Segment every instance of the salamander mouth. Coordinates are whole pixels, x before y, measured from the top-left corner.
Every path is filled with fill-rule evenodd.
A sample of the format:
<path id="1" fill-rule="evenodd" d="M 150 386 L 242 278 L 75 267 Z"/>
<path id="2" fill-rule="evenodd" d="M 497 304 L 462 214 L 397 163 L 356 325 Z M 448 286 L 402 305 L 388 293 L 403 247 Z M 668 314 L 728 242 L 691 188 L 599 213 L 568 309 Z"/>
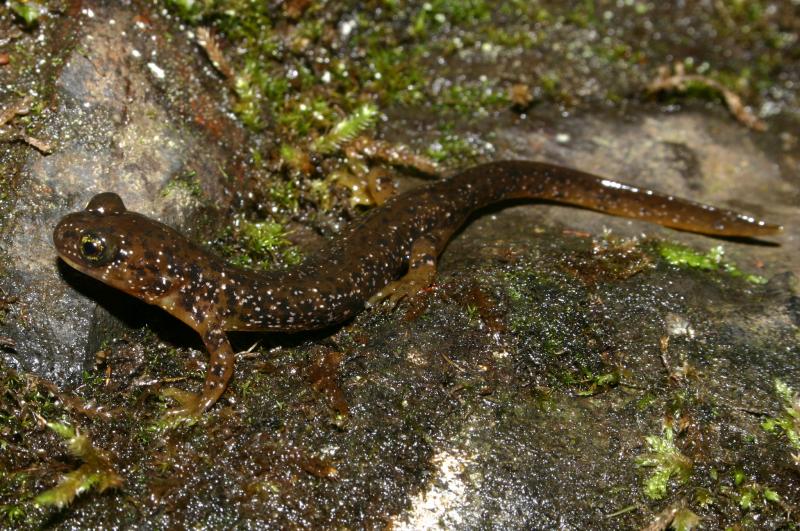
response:
<path id="1" fill-rule="evenodd" d="M 80 271 L 84 271 L 86 267 L 70 257 L 71 253 L 78 248 L 74 242 L 78 239 L 80 233 L 76 225 L 72 220 L 77 214 L 70 214 L 62 219 L 55 228 L 53 234 L 53 242 L 58 256 L 68 265 Z"/>
<path id="2" fill-rule="evenodd" d="M 58 253 L 59 258 L 65 262 L 69 266 L 79 271 L 84 272 L 85 268 L 78 263 L 71 259 L 67 255 L 60 253 Z"/>

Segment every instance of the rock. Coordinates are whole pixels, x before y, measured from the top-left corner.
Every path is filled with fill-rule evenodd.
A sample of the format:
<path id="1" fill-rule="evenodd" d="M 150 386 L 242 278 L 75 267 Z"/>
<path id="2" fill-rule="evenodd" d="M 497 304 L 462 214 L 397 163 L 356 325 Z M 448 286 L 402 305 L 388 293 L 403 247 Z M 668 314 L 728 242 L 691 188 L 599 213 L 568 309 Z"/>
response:
<path id="1" fill-rule="evenodd" d="M 52 230 L 61 215 L 83 208 L 94 193 L 111 190 L 120 192 L 128 208 L 197 231 L 198 207 L 212 203 L 223 209 L 230 199 L 225 193 L 223 167 L 236 178 L 239 174 L 238 164 L 227 146 L 240 144 L 245 132 L 220 108 L 210 104 L 224 85 L 189 40 L 166 25 L 164 19 L 151 19 L 128 8 L 109 4 L 84 8 L 68 50 L 54 50 L 64 65 L 40 82 L 51 85 L 52 97 L 47 119 L 40 135 L 56 146 L 51 155 L 28 149 L 17 170 L 21 176 L 13 216 L 3 223 L 6 241 L 3 260 L 6 273 L 0 281 L 0 289 L 19 298 L 0 331 L 15 342 L 14 352 L 3 351 L 3 359 L 12 366 L 35 373 L 59 383 L 76 382 L 76 377 L 93 363 L 93 348 L 104 340 L 89 337 L 97 292 L 108 302 L 121 296 L 87 281 L 67 268 L 59 267 L 51 240 Z M 116 306 L 124 317 L 127 301 Z"/>

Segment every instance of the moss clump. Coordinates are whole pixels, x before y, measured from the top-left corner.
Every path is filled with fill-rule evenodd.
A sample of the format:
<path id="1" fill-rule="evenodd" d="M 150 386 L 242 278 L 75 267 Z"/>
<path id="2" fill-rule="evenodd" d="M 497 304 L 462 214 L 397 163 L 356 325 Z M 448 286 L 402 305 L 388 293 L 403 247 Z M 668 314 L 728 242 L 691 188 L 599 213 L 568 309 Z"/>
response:
<path id="1" fill-rule="evenodd" d="M 34 27 L 38 22 L 39 19 L 46 11 L 45 7 L 35 0 L 29 0 L 27 1 L 12 1 L 8 4 L 14 14 L 15 14 L 25 27 L 30 28 Z"/>
<path id="2" fill-rule="evenodd" d="M 107 474 L 103 454 L 93 448 L 85 436 L 76 434 L 66 423 L 47 423 L 50 429 L 70 439 L 70 452 L 84 462 L 80 469 L 66 475 L 64 483 L 49 491 L 41 492 L 43 482 L 48 481 L 62 465 L 51 457 L 60 454 L 61 442 L 44 430 L 44 418 L 65 418 L 69 416 L 65 408 L 66 401 L 54 386 L 31 375 L 20 375 L 0 362 L 0 528 L 40 528 L 46 515 L 41 506 L 63 506 L 81 492 L 91 487 L 106 488 L 117 484 L 113 471 Z M 35 495 L 40 492 L 41 499 Z"/>
<path id="3" fill-rule="evenodd" d="M 203 197 L 203 191 L 195 170 L 191 170 L 167 181 L 161 190 L 162 197 L 169 197 L 175 195 L 185 194 L 192 198 L 199 199 Z"/>
<path id="4" fill-rule="evenodd" d="M 750 484 L 742 486 L 739 490 L 739 506 L 745 510 L 751 510 L 755 509 L 759 506 L 765 506 L 770 503 L 778 503 L 781 499 L 780 495 L 773 489 L 757 484 Z"/>
<path id="5" fill-rule="evenodd" d="M 122 477 L 113 470 L 108 454 L 94 447 L 87 435 L 80 433 L 69 425 L 55 422 L 47 422 L 47 426 L 67 441 L 67 446 L 71 454 L 84 461 L 80 467 L 66 474 L 57 486 L 38 495 L 33 502 L 39 505 L 61 508 L 71 503 L 73 499 L 81 493 L 94 488 L 101 492 L 111 488 L 116 488 L 121 486 L 123 482 Z"/>
<path id="6" fill-rule="evenodd" d="M 495 83 L 485 78 L 480 78 L 477 83 L 451 85 L 441 92 L 436 105 L 443 111 L 452 111 L 457 114 L 476 113 L 480 115 L 486 115 L 490 111 L 502 107 L 510 106 L 511 102 L 507 91 L 498 87 Z"/>
<path id="7" fill-rule="evenodd" d="M 318 138 L 314 143 L 313 147 L 316 152 L 324 155 L 332 153 L 336 151 L 343 145 L 353 140 L 357 135 L 374 126 L 378 117 L 378 110 L 374 105 L 369 103 L 361 106 L 345 119 L 339 122 L 326 134 Z"/>
<path id="8" fill-rule="evenodd" d="M 586 378 L 579 383 L 584 386 L 575 393 L 579 396 L 594 396 L 614 387 L 618 385 L 620 381 L 620 372 L 617 370 L 599 374 L 594 374 L 588 371 Z"/>
<path id="9" fill-rule="evenodd" d="M 689 478 L 693 465 L 691 460 L 680 452 L 674 442 L 674 433 L 672 428 L 666 427 L 660 436 L 652 435 L 645 437 L 649 452 L 637 458 L 636 462 L 637 466 L 652 468 L 652 472 L 645 482 L 645 494 L 655 501 L 665 497 L 670 479 L 675 478 L 680 483 L 686 482 Z"/>
<path id="10" fill-rule="evenodd" d="M 793 454 L 793 458 L 796 464 L 800 466 L 800 394 L 794 392 L 792 388 L 780 380 L 775 379 L 775 388 L 776 394 L 782 399 L 784 412 L 780 417 L 771 417 L 762 422 L 762 428 L 770 433 L 777 434 L 783 433 L 792 449 L 798 453 Z"/>
<path id="11" fill-rule="evenodd" d="M 455 166 L 459 163 L 473 162 L 478 159 L 481 153 L 480 147 L 473 141 L 460 135 L 445 127 L 438 138 L 433 141 L 426 150 L 425 154 L 437 163 L 442 163 Z"/>
<path id="12" fill-rule="evenodd" d="M 266 116 L 262 109 L 262 101 L 268 101 L 281 102 L 289 89 L 288 82 L 285 78 L 271 75 L 260 66 L 256 60 L 247 59 L 241 71 L 235 78 L 234 87 L 238 100 L 233 107 L 234 112 L 238 115 L 244 124 L 252 129 L 260 129 L 266 126 Z"/>
<path id="13" fill-rule="evenodd" d="M 241 216 L 234 218 L 233 224 L 226 232 L 224 238 L 236 242 L 226 246 L 223 253 L 229 256 L 234 264 L 249 269 L 257 269 L 268 270 L 274 268 L 276 264 L 289 265 L 299 263 L 301 256 L 299 251 L 287 237 L 287 232 L 285 226 L 273 221 L 250 221 Z"/>
<path id="14" fill-rule="evenodd" d="M 435 0 L 423 3 L 412 19 L 408 32 L 412 36 L 420 38 L 428 38 L 430 34 L 447 25 L 472 26 L 478 23 L 489 21 L 494 7 L 484 0 Z"/>
<path id="15" fill-rule="evenodd" d="M 269 188 L 267 194 L 273 205 L 280 208 L 289 213 L 295 212 L 299 207 L 299 193 L 295 180 L 275 181 Z"/>
<path id="16" fill-rule="evenodd" d="M 725 273 L 733 277 L 740 277 L 752 284 L 765 284 L 767 279 L 759 275 L 743 273 L 739 268 L 732 264 L 723 260 L 725 252 L 724 247 L 720 245 L 712 248 L 704 254 L 680 244 L 669 242 L 660 242 L 657 247 L 659 255 L 668 263 L 675 266 L 684 266 L 709 271 L 716 271 Z"/>

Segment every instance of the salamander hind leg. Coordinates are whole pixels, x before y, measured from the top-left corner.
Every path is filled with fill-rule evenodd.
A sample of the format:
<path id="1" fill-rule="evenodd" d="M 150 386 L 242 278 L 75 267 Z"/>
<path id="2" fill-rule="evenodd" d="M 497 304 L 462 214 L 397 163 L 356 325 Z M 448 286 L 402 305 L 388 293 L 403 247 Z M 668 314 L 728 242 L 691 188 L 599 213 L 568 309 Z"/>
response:
<path id="1" fill-rule="evenodd" d="M 210 327 L 203 335 L 203 341 L 210 355 L 210 358 L 202 393 L 194 394 L 173 389 L 167 390 L 166 395 L 176 399 L 180 403 L 179 407 L 169 411 L 168 415 L 178 418 L 188 418 L 195 417 L 211 407 L 223 393 L 233 373 L 235 356 L 232 348 L 223 329 L 219 327 Z"/>
<path id="2" fill-rule="evenodd" d="M 390 283 L 370 298 L 367 305 L 371 307 L 384 300 L 389 300 L 392 306 L 396 305 L 401 299 L 413 297 L 433 283 L 436 272 L 436 263 L 439 250 L 437 245 L 438 239 L 427 236 L 423 236 L 414 242 L 410 251 L 408 269 L 405 275 Z"/>

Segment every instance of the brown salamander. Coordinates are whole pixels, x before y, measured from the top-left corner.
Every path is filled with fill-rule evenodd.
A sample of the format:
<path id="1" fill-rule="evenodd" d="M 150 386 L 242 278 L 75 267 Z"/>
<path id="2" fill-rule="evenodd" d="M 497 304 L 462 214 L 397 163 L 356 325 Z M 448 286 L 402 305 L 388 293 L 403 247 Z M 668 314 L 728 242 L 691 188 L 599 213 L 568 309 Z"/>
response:
<path id="1" fill-rule="evenodd" d="M 94 196 L 85 210 L 65 216 L 54 230 L 54 242 L 60 257 L 70 266 L 120 290 L 166 310 L 198 332 L 211 355 L 203 390 L 188 413 L 207 409 L 221 396 L 234 370 L 234 353 L 225 332 L 238 330 L 289 332 L 322 328 L 343 321 L 363 310 L 373 296 L 384 296 L 415 284 L 401 281 L 415 280 L 417 289 L 432 281 L 437 258 L 451 236 L 475 210 L 503 200 L 526 198 L 555 201 L 655 223 L 685 231 L 722 236 L 757 237 L 778 233 L 782 228 L 742 214 L 696 203 L 551 164 L 525 161 L 504 161 L 484 164 L 392 198 L 359 219 L 320 253 L 290 270 L 263 273 L 239 269 L 224 262 L 164 224 L 127 210 L 118 194 L 107 192 Z M 407 270 L 402 280 L 395 280 Z"/>

